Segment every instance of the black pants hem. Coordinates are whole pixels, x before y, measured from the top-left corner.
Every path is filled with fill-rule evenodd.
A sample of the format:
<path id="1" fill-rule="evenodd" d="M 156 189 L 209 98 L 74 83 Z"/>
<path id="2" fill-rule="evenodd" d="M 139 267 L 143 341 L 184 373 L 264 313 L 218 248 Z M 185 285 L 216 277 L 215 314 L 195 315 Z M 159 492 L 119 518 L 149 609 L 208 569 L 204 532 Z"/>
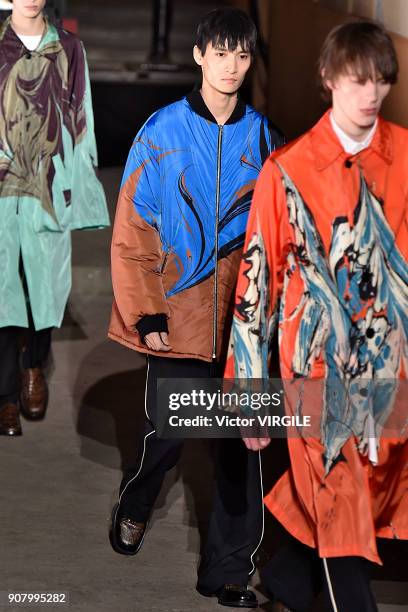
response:
<path id="1" fill-rule="evenodd" d="M 259 453 L 248 451 L 240 439 L 213 440 L 212 445 L 215 477 L 213 503 L 209 524 L 207 540 L 203 548 L 198 577 L 200 587 L 209 591 L 216 591 L 226 583 L 246 584 L 254 568 L 252 557 L 261 540 L 263 521 L 263 495 L 261 481 Z M 214 374 L 214 365 L 198 360 L 149 357 L 146 391 L 146 417 L 144 441 L 140 449 L 136 467 L 125 474 L 120 490 L 119 516 L 128 516 L 139 522 L 146 522 L 150 516 L 167 471 L 176 465 L 182 453 L 183 439 L 158 439 L 155 429 L 158 411 L 156 392 L 156 378 L 211 378 Z"/>
<path id="2" fill-rule="evenodd" d="M 377 608 L 370 584 L 370 564 L 367 560 L 360 557 L 339 557 L 323 559 L 319 558 L 317 551 L 293 540 L 289 545 L 280 550 L 270 562 L 261 571 L 261 579 L 264 586 L 271 598 L 280 601 L 295 612 L 310 612 L 316 597 L 323 591 L 325 610 L 332 612 L 337 608 L 337 612 L 377 612 Z M 326 575 L 325 563 L 327 568 Z"/>

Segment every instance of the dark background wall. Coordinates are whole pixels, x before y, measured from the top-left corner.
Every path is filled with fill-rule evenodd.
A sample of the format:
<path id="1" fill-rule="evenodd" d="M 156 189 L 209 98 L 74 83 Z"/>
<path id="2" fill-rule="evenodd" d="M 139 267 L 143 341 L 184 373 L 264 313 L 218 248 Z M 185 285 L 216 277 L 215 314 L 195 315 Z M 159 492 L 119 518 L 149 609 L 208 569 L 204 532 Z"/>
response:
<path id="1" fill-rule="evenodd" d="M 68 14 L 78 17 L 79 33 L 87 48 L 93 86 L 96 126 L 101 165 L 122 164 L 134 134 L 152 112 L 187 93 L 200 78 L 200 72 L 195 69 L 192 55 L 196 26 L 202 15 L 220 4 L 215 1 L 172 0 L 173 11 L 168 61 L 179 66 L 179 70 L 163 72 L 144 70 L 152 46 L 153 0 L 121 0 L 119 8 L 116 0 L 68 0 Z M 236 5 L 257 17 L 261 43 L 256 61 L 244 92 L 244 97 L 281 127 L 289 138 L 296 137 L 311 127 L 325 109 L 318 85 L 316 63 L 323 40 L 332 27 L 340 23 L 361 18 L 381 18 L 389 29 L 394 40 L 401 64 L 401 76 L 399 84 L 394 87 L 384 106 L 384 115 L 389 119 L 408 126 L 408 79 L 404 77 L 408 72 L 408 0 L 223 0 L 222 5 Z"/>
<path id="2" fill-rule="evenodd" d="M 86 47 L 91 75 L 100 166 L 123 165 L 128 150 L 137 131 L 152 112 L 186 94 L 200 79 L 200 73 L 195 67 L 192 57 L 196 26 L 202 15 L 220 4 L 214 0 L 171 0 L 173 7 L 165 70 L 149 70 L 151 59 L 154 7 L 158 0 L 49 0 L 48 7 L 51 14 L 60 13 L 76 20 L 78 32 Z M 400 81 L 393 89 L 384 106 L 384 114 L 386 118 L 408 126 L 408 46 L 408 0 L 222 0 L 221 5 L 235 5 L 258 17 L 260 44 L 256 61 L 243 93 L 245 98 L 282 128 L 288 138 L 296 137 L 311 127 L 325 109 L 317 82 L 316 63 L 323 40 L 332 27 L 343 22 L 361 18 L 380 18 L 388 28 L 395 42 L 401 66 Z"/>

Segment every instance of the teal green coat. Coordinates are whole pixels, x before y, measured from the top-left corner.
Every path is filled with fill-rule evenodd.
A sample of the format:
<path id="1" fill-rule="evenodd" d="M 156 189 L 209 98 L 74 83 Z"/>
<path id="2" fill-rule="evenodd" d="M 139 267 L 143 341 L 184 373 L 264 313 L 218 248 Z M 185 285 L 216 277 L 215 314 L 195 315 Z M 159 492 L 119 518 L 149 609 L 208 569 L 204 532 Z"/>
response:
<path id="1" fill-rule="evenodd" d="M 19 272 L 20 254 L 23 262 L 32 314 L 36 330 L 60 326 L 71 287 L 71 229 L 102 228 L 110 225 L 103 188 L 96 175 L 97 158 L 89 77 L 83 46 L 75 36 L 48 23 L 37 51 L 28 52 L 7 20 L 0 31 L 0 101 L 2 111 L 0 115 L 0 327 L 11 326 L 28 327 L 26 299 Z"/>

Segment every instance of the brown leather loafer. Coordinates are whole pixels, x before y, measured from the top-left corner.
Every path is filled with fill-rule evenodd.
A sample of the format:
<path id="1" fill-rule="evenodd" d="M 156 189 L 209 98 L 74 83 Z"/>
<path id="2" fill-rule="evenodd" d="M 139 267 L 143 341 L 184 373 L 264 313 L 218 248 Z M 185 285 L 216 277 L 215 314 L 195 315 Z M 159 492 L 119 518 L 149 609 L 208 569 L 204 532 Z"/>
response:
<path id="1" fill-rule="evenodd" d="M 28 368 L 22 370 L 22 387 L 20 397 L 21 405 L 20 407 L 22 415 L 29 420 L 40 420 L 44 418 L 48 401 L 48 387 L 43 372 L 41 368 Z"/>
<path id="2" fill-rule="evenodd" d="M 20 423 L 19 410 L 18 405 L 10 402 L 6 404 L 0 408 L 0 435 L 13 436 L 21 436 L 22 434 L 21 421 Z"/>
<path id="3" fill-rule="evenodd" d="M 146 532 L 147 523 L 140 523 L 126 517 L 121 517 L 119 514 L 119 506 L 117 503 L 113 509 L 112 513 L 109 536 L 111 545 L 114 551 L 120 554 L 127 555 L 134 555 L 138 553 L 142 546 Z"/>

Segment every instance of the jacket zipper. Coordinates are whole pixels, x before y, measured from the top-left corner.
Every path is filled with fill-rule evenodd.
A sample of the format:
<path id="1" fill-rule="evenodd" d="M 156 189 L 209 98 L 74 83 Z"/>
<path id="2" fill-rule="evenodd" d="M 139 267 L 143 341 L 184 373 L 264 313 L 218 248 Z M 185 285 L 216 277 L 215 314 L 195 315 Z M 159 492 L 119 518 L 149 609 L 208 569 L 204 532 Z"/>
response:
<path id="1" fill-rule="evenodd" d="M 218 129 L 217 158 L 216 191 L 216 203 L 215 226 L 215 246 L 214 250 L 215 252 L 214 287 L 213 310 L 213 343 L 212 358 L 216 360 L 217 340 L 217 319 L 218 297 L 218 226 L 219 220 L 220 198 L 221 167 L 221 154 L 222 148 L 223 126 L 219 124 Z"/>

